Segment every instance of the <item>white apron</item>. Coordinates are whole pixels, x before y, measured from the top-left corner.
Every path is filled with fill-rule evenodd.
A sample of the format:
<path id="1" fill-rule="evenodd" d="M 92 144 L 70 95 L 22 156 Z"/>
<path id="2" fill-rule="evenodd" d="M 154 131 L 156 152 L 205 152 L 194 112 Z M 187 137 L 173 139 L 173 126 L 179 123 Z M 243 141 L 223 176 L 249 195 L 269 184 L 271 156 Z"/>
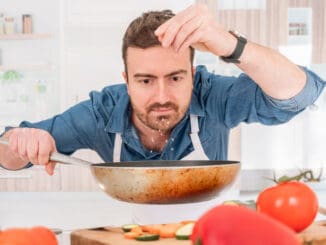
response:
<path id="1" fill-rule="evenodd" d="M 185 220 L 196 220 L 206 211 L 210 208 L 219 204 L 226 200 L 238 199 L 240 187 L 239 175 L 231 186 L 218 194 L 216 198 L 209 201 L 186 204 L 166 204 L 162 205 L 150 204 L 132 204 L 132 213 L 133 215 L 131 223 L 143 224 L 168 223 L 179 222 Z M 194 149 L 192 152 L 181 160 L 209 160 L 202 147 L 198 133 L 199 132 L 198 119 L 196 115 L 190 115 L 191 123 L 191 139 Z M 121 146 L 122 145 L 121 134 L 117 133 L 115 141 L 113 161 L 116 162 L 120 162 Z"/>

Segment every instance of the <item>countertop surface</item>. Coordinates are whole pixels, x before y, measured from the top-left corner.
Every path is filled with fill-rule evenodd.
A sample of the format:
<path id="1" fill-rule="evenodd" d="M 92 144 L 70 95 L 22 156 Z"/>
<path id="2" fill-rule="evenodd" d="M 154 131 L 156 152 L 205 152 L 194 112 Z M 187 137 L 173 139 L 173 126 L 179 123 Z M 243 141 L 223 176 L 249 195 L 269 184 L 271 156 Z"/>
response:
<path id="1" fill-rule="evenodd" d="M 131 222 L 132 212 L 132 204 L 118 201 L 111 198 L 102 192 L 0 192 L 0 226 L 2 229 L 10 227 L 28 227 L 36 225 L 43 225 L 52 228 L 57 228 L 63 230 L 63 234 L 58 236 L 61 245 L 69 245 L 69 235 L 72 230 L 106 226 L 119 226 Z M 241 192 L 238 200 L 254 200 L 257 196 L 258 192 Z M 326 190 L 317 190 L 320 206 L 326 206 Z M 325 219 L 325 216 L 318 214 L 315 220 Z"/>

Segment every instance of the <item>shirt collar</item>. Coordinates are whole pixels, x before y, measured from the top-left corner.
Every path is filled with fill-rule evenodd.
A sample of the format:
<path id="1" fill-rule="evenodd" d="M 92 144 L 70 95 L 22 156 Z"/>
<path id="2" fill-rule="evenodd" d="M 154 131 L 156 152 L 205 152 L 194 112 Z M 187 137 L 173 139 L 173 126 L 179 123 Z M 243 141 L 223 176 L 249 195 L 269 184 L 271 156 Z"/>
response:
<path id="1" fill-rule="evenodd" d="M 127 128 L 129 123 L 131 123 L 131 111 L 129 95 L 128 95 L 127 91 L 119 98 L 114 106 L 113 110 L 107 124 L 106 125 L 105 130 L 106 132 L 115 133 L 122 133 Z"/>
<path id="2" fill-rule="evenodd" d="M 194 92 L 193 92 L 190 105 L 189 109 L 189 113 L 193 115 L 196 115 L 201 117 L 204 116 L 205 112 L 204 114 L 204 109 L 200 104 L 198 100 L 198 98 L 195 94 Z"/>

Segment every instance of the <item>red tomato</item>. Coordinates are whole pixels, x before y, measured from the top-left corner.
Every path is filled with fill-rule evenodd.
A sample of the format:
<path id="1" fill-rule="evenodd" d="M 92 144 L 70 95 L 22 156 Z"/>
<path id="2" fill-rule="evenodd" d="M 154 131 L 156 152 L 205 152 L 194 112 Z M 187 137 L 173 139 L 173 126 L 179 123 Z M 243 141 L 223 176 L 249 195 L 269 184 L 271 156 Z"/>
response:
<path id="1" fill-rule="evenodd" d="M 9 228 L 5 230 L 0 231 L 0 244 L 13 245 L 35 245 L 39 244 L 46 245 L 58 245 L 58 242 L 54 233 L 49 229 L 45 227 L 39 226 L 35 226 L 37 227 L 27 228 Z"/>
<path id="2" fill-rule="evenodd" d="M 197 245 L 246 245 L 261 244 L 294 245 L 300 245 L 299 239 L 294 231 L 285 225 L 272 218 L 267 215 L 260 213 L 245 207 L 239 206 L 220 205 L 210 210 L 200 217 L 198 221 L 196 222 L 191 236 L 192 244 Z"/>
<path id="3" fill-rule="evenodd" d="M 265 213 L 274 218 L 280 221 L 293 229 L 298 232 L 301 231 L 310 225 L 313 221 L 317 213 L 318 209 L 318 200 L 313 190 L 308 186 L 304 183 L 297 181 L 290 181 L 288 182 L 284 182 L 272 187 L 267 188 L 259 194 L 257 201 L 257 211 L 260 212 Z"/>

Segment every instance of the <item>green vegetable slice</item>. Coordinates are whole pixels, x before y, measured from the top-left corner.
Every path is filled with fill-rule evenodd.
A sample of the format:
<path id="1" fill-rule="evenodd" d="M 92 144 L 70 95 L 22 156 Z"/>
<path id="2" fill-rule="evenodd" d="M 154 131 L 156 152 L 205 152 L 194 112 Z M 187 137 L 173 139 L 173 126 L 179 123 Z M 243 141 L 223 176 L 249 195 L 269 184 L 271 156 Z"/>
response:
<path id="1" fill-rule="evenodd" d="M 122 226 L 122 230 L 125 232 L 127 232 L 131 231 L 131 229 L 135 227 L 139 227 L 139 225 L 137 224 L 126 224 Z"/>
<path id="2" fill-rule="evenodd" d="M 161 237 L 157 234 L 144 234 L 142 235 L 138 236 L 140 237 L 136 237 L 136 240 L 141 241 L 154 241 L 159 239 Z"/>
<path id="3" fill-rule="evenodd" d="M 175 236 L 176 234 L 176 239 L 181 240 L 189 240 L 193 230 L 193 228 L 195 224 L 196 223 L 189 223 L 187 224 L 186 224 L 181 227 L 177 230 Z"/>

